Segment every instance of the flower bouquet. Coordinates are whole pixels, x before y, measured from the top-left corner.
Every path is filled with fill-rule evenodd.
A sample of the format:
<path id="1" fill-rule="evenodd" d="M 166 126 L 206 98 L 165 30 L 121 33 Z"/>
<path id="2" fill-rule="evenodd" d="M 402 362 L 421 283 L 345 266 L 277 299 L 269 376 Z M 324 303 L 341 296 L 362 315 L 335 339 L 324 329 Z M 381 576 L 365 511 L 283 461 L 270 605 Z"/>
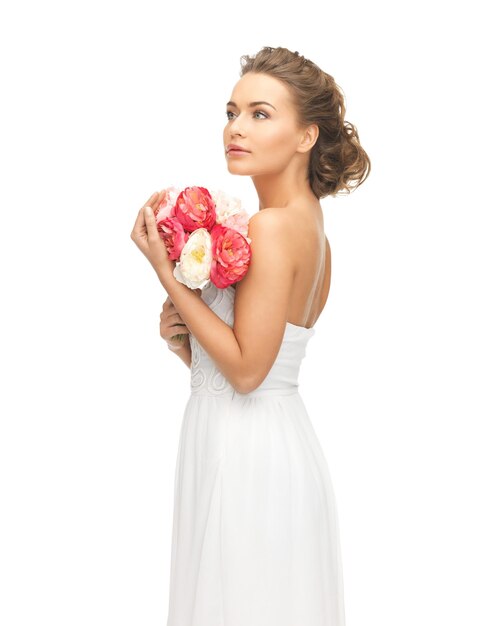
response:
<path id="1" fill-rule="evenodd" d="M 154 212 L 158 231 L 167 249 L 169 258 L 176 261 L 173 274 L 176 279 L 192 289 L 202 289 L 211 283 L 220 288 L 225 288 L 241 280 L 247 273 L 251 258 L 250 240 L 248 236 L 249 215 L 241 206 L 240 200 L 230 197 L 220 190 L 211 192 L 204 187 L 196 186 L 186 187 L 183 191 L 171 186 L 162 191 L 162 198 Z M 184 340 L 184 334 L 176 334 L 171 339 Z"/>

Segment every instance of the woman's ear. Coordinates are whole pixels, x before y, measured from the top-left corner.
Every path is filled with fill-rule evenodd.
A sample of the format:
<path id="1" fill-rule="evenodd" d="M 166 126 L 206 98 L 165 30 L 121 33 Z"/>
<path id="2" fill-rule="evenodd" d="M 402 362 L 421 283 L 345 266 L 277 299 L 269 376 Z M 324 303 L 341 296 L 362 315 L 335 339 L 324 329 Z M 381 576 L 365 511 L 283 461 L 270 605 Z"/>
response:
<path id="1" fill-rule="evenodd" d="M 318 138 L 319 134 L 319 128 L 317 124 L 312 124 L 306 128 L 302 134 L 298 152 L 306 152 L 312 149 Z"/>

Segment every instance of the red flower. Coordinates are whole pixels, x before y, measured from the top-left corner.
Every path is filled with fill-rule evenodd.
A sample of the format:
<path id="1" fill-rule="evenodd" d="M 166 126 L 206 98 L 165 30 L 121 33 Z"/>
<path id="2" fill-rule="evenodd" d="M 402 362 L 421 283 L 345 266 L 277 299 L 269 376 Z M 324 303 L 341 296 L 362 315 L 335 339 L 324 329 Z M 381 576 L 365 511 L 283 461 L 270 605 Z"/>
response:
<path id="1" fill-rule="evenodd" d="M 181 223 L 175 217 L 168 217 L 158 222 L 157 227 L 158 231 L 168 251 L 170 260 L 179 260 L 181 252 L 190 235 L 185 231 Z"/>
<path id="2" fill-rule="evenodd" d="M 184 189 L 178 196 L 173 212 L 174 217 L 176 217 L 186 231 L 191 232 L 199 228 L 205 228 L 210 231 L 216 220 L 216 213 L 214 201 L 209 191 L 205 187 L 192 186 Z"/>
<path id="3" fill-rule="evenodd" d="M 251 252 L 249 243 L 243 235 L 237 231 L 217 223 L 210 232 L 212 243 L 212 263 L 210 275 L 210 279 L 217 288 L 224 288 L 241 280 L 247 272 L 250 264 L 250 260 Z"/>

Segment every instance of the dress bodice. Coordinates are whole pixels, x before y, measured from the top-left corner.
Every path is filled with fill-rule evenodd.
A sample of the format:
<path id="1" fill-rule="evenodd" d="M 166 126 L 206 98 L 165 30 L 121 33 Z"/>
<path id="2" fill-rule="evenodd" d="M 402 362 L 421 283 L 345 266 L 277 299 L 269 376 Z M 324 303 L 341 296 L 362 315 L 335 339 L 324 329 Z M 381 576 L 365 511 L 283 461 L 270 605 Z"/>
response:
<path id="1" fill-rule="evenodd" d="M 315 328 L 307 328 L 287 322 L 283 339 L 279 352 L 271 369 L 260 386 L 245 396 L 253 396 L 269 394 L 287 394 L 297 392 L 300 367 L 306 353 L 306 347 L 310 337 L 314 336 Z M 237 393 L 193 335 L 189 334 L 192 355 L 191 374 L 191 394 L 213 395 L 232 394 Z M 224 289 L 217 288 L 211 281 L 201 292 L 201 298 L 223 321 L 233 328 L 234 316 L 235 289 L 231 286 Z"/>

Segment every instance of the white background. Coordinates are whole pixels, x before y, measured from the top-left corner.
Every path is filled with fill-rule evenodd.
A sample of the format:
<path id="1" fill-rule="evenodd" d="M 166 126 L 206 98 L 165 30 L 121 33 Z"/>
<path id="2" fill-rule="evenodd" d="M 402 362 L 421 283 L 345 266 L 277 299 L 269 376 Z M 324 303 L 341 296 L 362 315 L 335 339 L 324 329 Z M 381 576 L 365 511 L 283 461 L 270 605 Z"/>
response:
<path id="1" fill-rule="evenodd" d="M 4 3 L 0 14 L 1 87 L 1 363 L 2 371 L 0 453 L 0 622 L 4 625 L 161 626 L 167 621 L 174 474 L 181 419 L 189 391 L 189 370 L 159 338 L 159 315 L 166 295 L 151 267 L 129 237 L 138 210 L 152 192 L 171 184 L 216 187 L 241 198 L 250 215 L 259 208 L 251 180 L 227 173 L 222 140 L 226 103 L 239 76 L 241 54 L 255 54 L 263 45 L 297 50 L 336 78 L 346 97 L 346 119 L 354 123 L 373 164 L 369 179 L 350 197 L 322 200 L 333 265 L 331 293 L 303 363 L 300 388 L 329 464 L 339 508 L 344 567 L 347 626 L 483 625 L 483 456 L 483 277 L 482 183 L 483 159 L 480 27 L 470 2 L 411 2 L 393 6 L 371 2 L 293 3 L 285 9 L 280 2 L 201 4 L 86 1 Z"/>

